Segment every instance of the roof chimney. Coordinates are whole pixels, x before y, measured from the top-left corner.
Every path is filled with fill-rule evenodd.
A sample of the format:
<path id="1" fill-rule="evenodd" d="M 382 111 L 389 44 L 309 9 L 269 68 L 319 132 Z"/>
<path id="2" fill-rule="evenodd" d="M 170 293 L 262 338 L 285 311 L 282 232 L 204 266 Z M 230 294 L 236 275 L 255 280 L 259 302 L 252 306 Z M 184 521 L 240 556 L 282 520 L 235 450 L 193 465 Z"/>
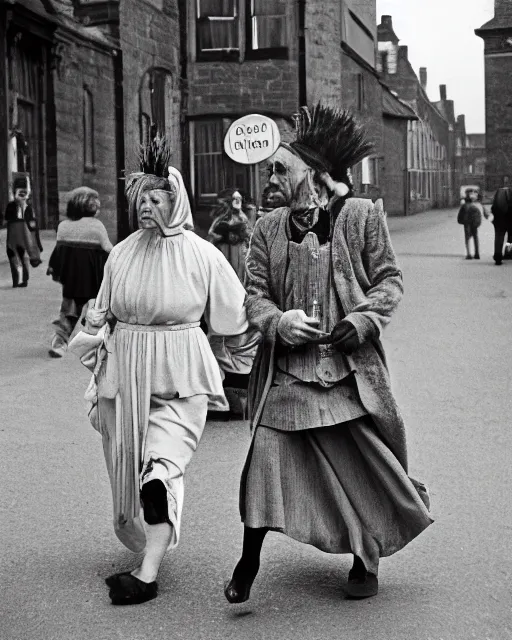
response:
<path id="1" fill-rule="evenodd" d="M 510 17 L 512 13 L 512 8 L 510 4 L 509 0 L 495 0 L 494 4 L 495 6 L 495 16 L 503 16 Z"/>
<path id="2" fill-rule="evenodd" d="M 381 24 L 391 29 L 393 28 L 392 17 L 391 15 L 382 15 L 381 20 Z"/>
<path id="3" fill-rule="evenodd" d="M 443 84 L 439 86 L 440 92 L 440 100 L 442 101 L 446 101 L 447 99 L 447 88 L 445 84 Z"/>
<path id="4" fill-rule="evenodd" d="M 399 54 L 402 58 L 407 60 L 408 58 L 408 46 L 406 45 L 400 45 L 399 48 Z"/>
<path id="5" fill-rule="evenodd" d="M 425 67 L 421 67 L 419 71 L 420 77 L 420 83 L 423 89 L 426 91 L 427 87 L 427 68 Z"/>

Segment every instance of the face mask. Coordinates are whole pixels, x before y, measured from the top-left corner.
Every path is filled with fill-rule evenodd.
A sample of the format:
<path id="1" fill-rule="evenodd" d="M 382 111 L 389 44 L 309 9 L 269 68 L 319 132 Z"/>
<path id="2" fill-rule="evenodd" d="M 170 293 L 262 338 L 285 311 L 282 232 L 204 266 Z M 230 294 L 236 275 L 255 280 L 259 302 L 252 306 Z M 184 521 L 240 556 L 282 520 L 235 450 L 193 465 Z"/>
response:
<path id="1" fill-rule="evenodd" d="M 240 211 L 242 208 L 242 197 L 240 193 L 238 192 L 234 192 L 232 198 L 232 206 L 234 210 Z"/>
<path id="2" fill-rule="evenodd" d="M 140 229 L 159 229 L 162 234 L 166 235 L 166 228 L 170 226 L 174 203 L 175 199 L 173 193 L 163 190 L 157 189 L 149 191 L 143 193 L 139 201 L 138 212 L 138 221 Z"/>

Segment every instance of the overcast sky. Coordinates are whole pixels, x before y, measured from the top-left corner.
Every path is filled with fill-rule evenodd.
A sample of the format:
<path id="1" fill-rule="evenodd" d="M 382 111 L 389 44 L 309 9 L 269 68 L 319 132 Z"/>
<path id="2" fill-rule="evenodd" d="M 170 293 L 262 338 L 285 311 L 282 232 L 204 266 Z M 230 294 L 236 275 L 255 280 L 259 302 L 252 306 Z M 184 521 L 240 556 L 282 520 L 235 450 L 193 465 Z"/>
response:
<path id="1" fill-rule="evenodd" d="M 409 46 L 409 58 L 416 74 L 423 65 L 428 71 L 428 92 L 430 99 L 435 101 L 439 99 L 439 84 L 447 84 L 448 99 L 454 99 L 456 114 L 466 114 L 466 127 L 468 133 L 483 133 L 485 129 L 484 77 L 483 41 L 473 31 L 494 16 L 494 0 L 377 0 L 378 23 L 381 15 L 392 15 L 395 32 L 401 44 Z"/>

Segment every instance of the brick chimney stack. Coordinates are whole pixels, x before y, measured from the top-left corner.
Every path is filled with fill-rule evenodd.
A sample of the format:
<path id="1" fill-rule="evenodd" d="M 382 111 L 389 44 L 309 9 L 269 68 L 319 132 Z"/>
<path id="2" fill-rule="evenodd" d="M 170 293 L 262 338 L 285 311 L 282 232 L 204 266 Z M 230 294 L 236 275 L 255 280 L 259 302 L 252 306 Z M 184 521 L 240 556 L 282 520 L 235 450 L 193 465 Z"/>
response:
<path id="1" fill-rule="evenodd" d="M 512 17 L 512 3 L 508 0 L 495 0 L 495 17 Z"/>
<path id="2" fill-rule="evenodd" d="M 390 15 L 384 15 L 381 17 L 381 21 L 382 25 L 390 29 L 393 29 L 392 16 Z"/>
<path id="3" fill-rule="evenodd" d="M 420 83 L 423 89 L 426 91 L 427 87 L 427 68 L 425 67 L 421 67 L 419 71 L 420 77 Z"/>
<path id="4" fill-rule="evenodd" d="M 440 92 L 440 100 L 442 101 L 446 101 L 447 99 L 447 88 L 445 84 L 443 84 L 439 86 Z"/>

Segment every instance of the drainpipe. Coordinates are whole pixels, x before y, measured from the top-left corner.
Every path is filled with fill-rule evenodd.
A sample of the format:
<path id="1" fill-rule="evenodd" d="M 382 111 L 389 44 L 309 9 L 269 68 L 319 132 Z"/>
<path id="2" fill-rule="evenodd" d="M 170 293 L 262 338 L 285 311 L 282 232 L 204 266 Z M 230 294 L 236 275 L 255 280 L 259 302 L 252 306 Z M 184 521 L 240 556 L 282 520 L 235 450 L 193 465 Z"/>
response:
<path id="1" fill-rule="evenodd" d="M 298 25 L 299 29 L 298 42 L 298 92 L 299 106 L 307 106 L 307 80 L 306 57 L 306 0 L 298 0 Z"/>
<path id="2" fill-rule="evenodd" d="M 124 126 L 125 122 L 124 107 L 123 74 L 123 55 L 120 49 L 113 50 L 114 90 L 115 114 L 115 146 L 116 166 L 117 188 L 117 238 L 118 242 L 126 238 L 136 226 L 132 227 L 134 221 L 128 220 L 128 210 L 125 195 L 125 133 Z"/>

